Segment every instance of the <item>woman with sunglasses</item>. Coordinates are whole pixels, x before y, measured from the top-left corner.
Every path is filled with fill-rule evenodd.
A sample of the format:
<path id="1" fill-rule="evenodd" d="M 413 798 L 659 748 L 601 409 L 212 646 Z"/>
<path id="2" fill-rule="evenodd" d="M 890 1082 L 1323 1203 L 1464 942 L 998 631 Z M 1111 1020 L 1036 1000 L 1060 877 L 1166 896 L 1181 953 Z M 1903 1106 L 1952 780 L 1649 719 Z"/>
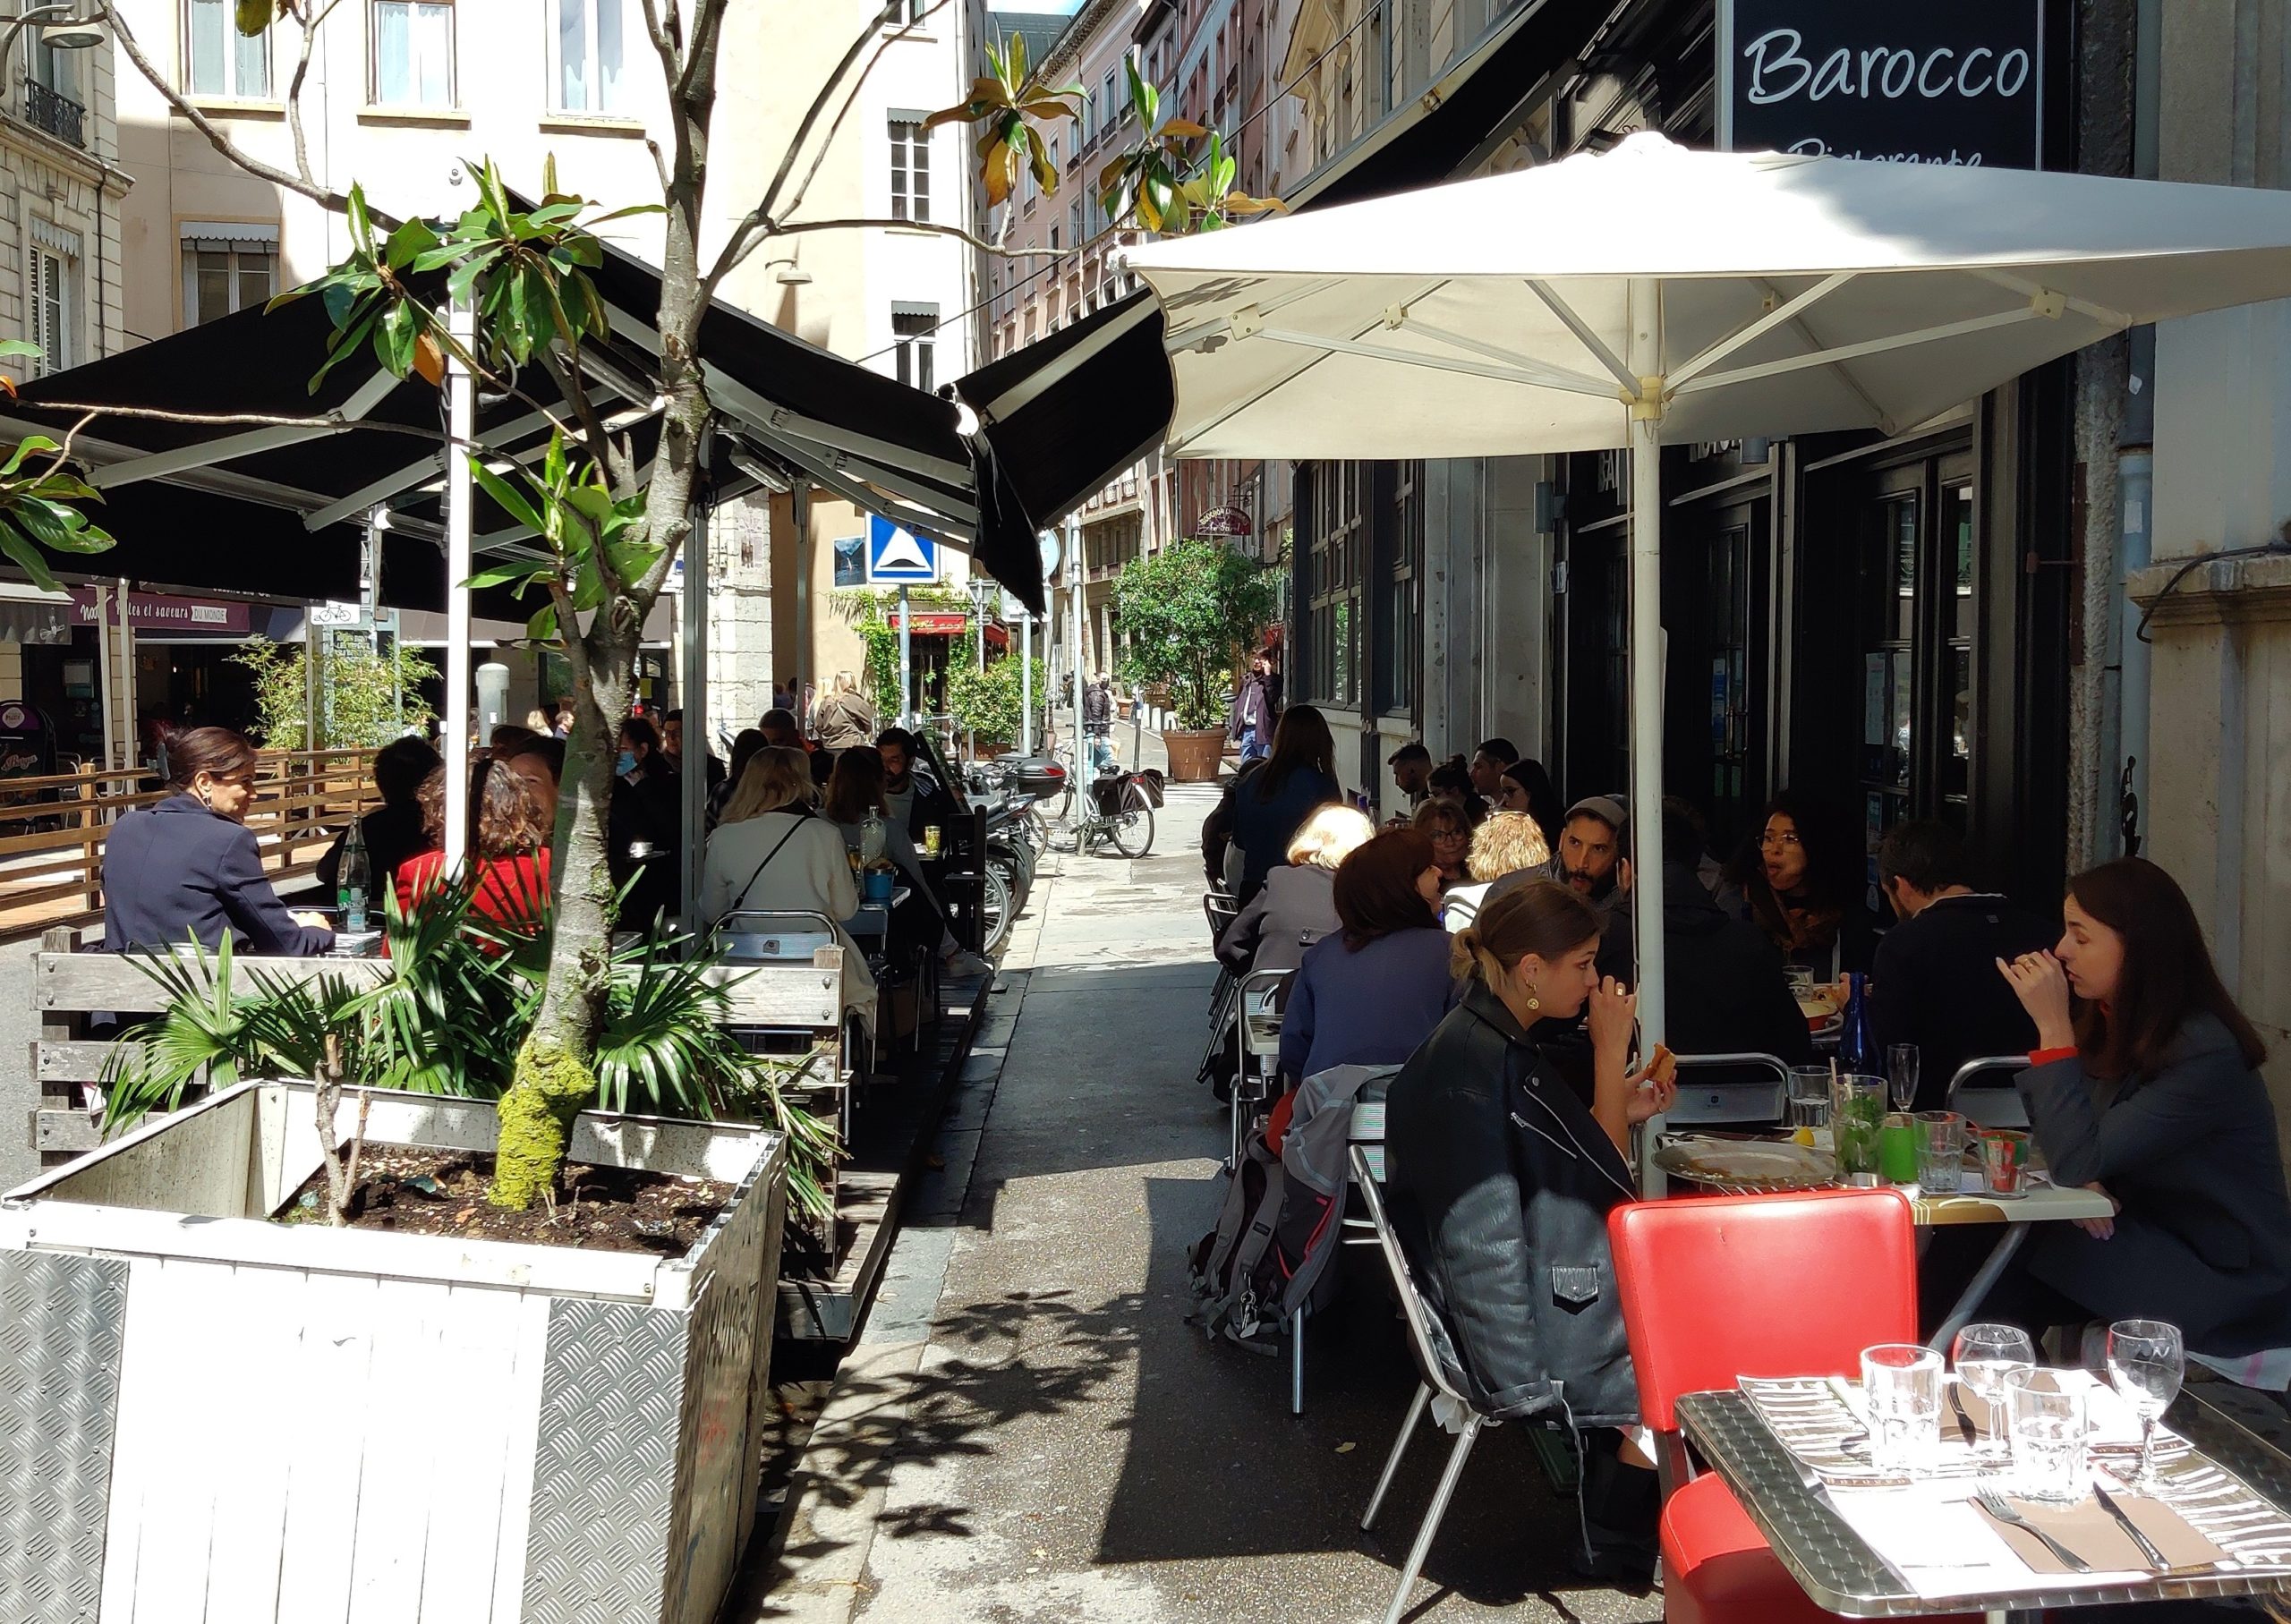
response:
<path id="1" fill-rule="evenodd" d="M 166 949 L 191 940 L 217 950 L 227 931 L 234 949 L 273 956 L 310 957 L 328 952 L 335 935 L 317 915 L 291 913 L 280 901 L 263 868 L 256 837 L 243 821 L 254 795 L 257 752 L 247 738 L 227 728 L 199 727 L 169 737 L 166 755 L 172 794 L 153 806 L 128 812 L 115 822 L 106 847 L 103 872 L 106 902 L 105 949 Z"/>

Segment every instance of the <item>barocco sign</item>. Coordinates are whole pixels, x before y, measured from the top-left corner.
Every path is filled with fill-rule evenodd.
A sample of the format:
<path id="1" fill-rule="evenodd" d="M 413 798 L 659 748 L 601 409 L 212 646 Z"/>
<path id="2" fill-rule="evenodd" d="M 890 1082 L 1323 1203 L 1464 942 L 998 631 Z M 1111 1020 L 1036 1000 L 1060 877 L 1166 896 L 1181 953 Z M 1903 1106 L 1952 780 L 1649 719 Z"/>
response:
<path id="1" fill-rule="evenodd" d="M 1770 149 L 1874 160 L 2033 168 L 2042 167 L 2044 0 L 1920 0 L 1914 4 L 1869 4 L 1867 0 L 1717 0 L 1717 145 L 1735 152 Z"/>

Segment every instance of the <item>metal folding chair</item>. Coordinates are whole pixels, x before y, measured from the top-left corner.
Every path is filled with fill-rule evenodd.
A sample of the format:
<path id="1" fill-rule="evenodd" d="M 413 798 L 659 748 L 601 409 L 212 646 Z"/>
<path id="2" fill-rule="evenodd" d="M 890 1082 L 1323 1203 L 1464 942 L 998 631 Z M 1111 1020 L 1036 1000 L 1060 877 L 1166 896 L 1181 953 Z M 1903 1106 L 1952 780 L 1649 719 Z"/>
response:
<path id="1" fill-rule="evenodd" d="M 1479 1433 L 1501 1423 L 1473 1406 L 1461 1371 L 1455 1366 L 1451 1340 L 1415 1282 L 1412 1268 L 1389 1220 L 1380 1188 L 1364 1145 L 1355 1144 L 1349 1151 L 1353 1179 L 1361 1195 L 1406 1318 L 1420 1381 L 1360 1523 L 1364 1531 L 1373 1526 L 1413 1434 L 1436 1393 L 1466 1417 L 1400 1575 L 1384 1624 L 1397 1624 Z"/>
<path id="2" fill-rule="evenodd" d="M 1235 1077 L 1230 1106 L 1231 1129 L 1227 1167 L 1239 1167 L 1246 1123 L 1252 1108 L 1268 1101 L 1277 1072 L 1281 1026 L 1280 997 L 1296 973 L 1292 970 L 1260 970 L 1238 977 L 1230 1021 L 1235 1056 Z"/>
<path id="3" fill-rule="evenodd" d="M 810 910 L 737 910 L 721 917 L 711 931 L 711 941 L 723 950 L 727 961 L 733 964 L 809 964 L 816 949 L 844 943 L 833 920 L 822 913 Z M 847 1144 L 851 1133 L 856 1088 L 839 1088 L 839 1131 Z M 881 1045 L 879 1005 L 878 1031 L 871 1039 L 865 1075 L 873 1074 Z M 849 1045 L 852 1024 L 847 1009 L 844 1024 L 846 1045 Z"/>
<path id="4" fill-rule="evenodd" d="M 1759 1051 L 1694 1055 L 1680 1054 L 1674 1056 L 1680 1072 L 1677 1097 L 1664 1117 L 1667 1126 L 1746 1127 L 1776 1125 L 1783 1120 L 1791 1067 L 1779 1057 Z M 1773 1073 L 1773 1081 L 1732 1078 L 1695 1082 L 1689 1073 L 1722 1068 L 1739 1070 L 1754 1068 Z"/>
<path id="5" fill-rule="evenodd" d="M 1988 1128 L 2025 1128 L 2030 1125 L 2025 1105 L 2015 1085 L 1969 1085 L 1972 1078 L 1988 1072 L 2006 1072 L 2015 1076 L 2029 1067 L 2026 1054 L 1975 1058 L 1965 1062 L 1951 1078 L 1946 1097 L 1946 1108 L 1965 1117 L 1976 1126 Z"/>

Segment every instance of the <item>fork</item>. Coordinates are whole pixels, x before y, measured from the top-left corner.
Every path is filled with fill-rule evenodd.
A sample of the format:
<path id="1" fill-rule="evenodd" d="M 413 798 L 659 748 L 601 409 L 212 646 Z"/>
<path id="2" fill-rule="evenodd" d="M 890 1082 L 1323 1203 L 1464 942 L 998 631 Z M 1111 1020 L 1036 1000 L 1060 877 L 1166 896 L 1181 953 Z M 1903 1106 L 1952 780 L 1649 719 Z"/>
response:
<path id="1" fill-rule="evenodd" d="M 2048 1533 L 2035 1525 L 2015 1509 L 1994 1489 L 1984 1486 L 1976 1491 L 1978 1501 L 1988 1514 L 1997 1522 L 2020 1528 L 2033 1535 L 2061 1561 L 2076 1573 L 2092 1572 L 2091 1565 Z"/>

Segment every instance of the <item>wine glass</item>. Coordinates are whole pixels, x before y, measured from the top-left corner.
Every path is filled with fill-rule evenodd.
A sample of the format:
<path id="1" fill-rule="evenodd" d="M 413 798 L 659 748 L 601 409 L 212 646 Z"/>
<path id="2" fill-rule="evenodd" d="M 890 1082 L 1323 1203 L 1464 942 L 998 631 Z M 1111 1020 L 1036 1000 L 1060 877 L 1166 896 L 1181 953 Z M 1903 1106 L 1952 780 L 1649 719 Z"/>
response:
<path id="1" fill-rule="evenodd" d="M 2140 1418 L 2142 1430 L 2141 1464 L 2132 1487 L 2152 1493 L 2158 1484 L 2152 1452 L 2155 1424 L 2179 1394 L 2185 1373 L 2185 1348 L 2179 1328 L 2159 1321 L 2133 1319 L 2116 1322 L 2108 1328 L 2106 1360 L 2112 1386 Z"/>
<path id="2" fill-rule="evenodd" d="M 1955 1339 L 1951 1354 L 1960 1381 L 1989 1406 L 1989 1420 L 1974 1446 L 1976 1454 L 1985 1460 L 1998 1460 L 2009 1453 L 2009 1442 L 2003 1417 L 2006 1379 L 2014 1371 L 2034 1368 L 2037 1355 L 2031 1338 L 2018 1325 L 1979 1322 L 1963 1327 Z"/>
<path id="3" fill-rule="evenodd" d="M 1887 1072 L 1893 1109 L 1898 1112 L 1906 1112 L 1912 1109 L 1918 1088 L 1920 1067 L 1920 1050 L 1914 1043 L 1898 1043 L 1889 1046 L 1887 1052 Z"/>

